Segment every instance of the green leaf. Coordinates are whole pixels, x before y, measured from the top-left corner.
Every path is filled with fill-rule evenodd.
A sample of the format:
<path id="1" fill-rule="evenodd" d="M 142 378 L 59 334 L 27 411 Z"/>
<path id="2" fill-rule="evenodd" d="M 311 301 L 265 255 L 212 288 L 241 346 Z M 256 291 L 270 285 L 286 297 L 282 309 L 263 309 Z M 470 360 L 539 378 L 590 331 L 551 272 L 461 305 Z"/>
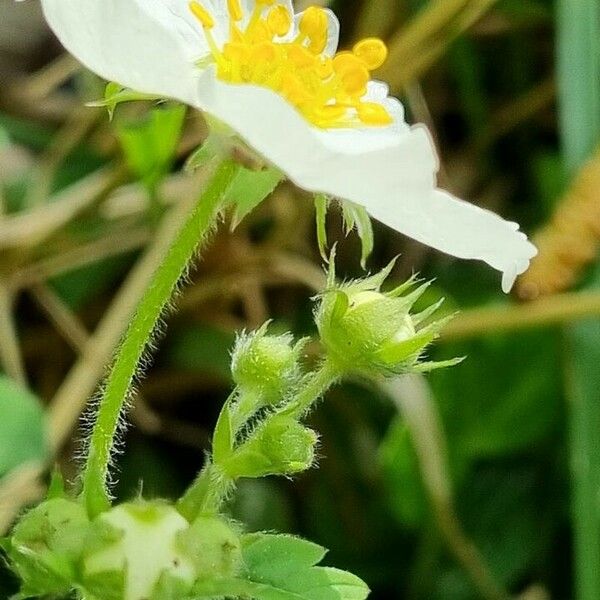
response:
<path id="1" fill-rule="evenodd" d="M 327 196 L 323 194 L 317 194 L 314 199 L 316 215 L 316 221 L 317 237 L 320 254 L 324 262 L 328 262 L 328 258 L 326 250 L 327 248 L 327 241 L 326 218 L 329 205 L 329 200 Z"/>
<path id="2" fill-rule="evenodd" d="M 361 579 L 347 572 L 332 568 L 313 566 L 323 558 L 326 551 L 320 546 L 293 536 L 257 533 L 243 536 L 242 543 L 243 558 L 246 569 L 244 576 L 236 579 L 202 582 L 194 590 L 201 597 L 220 595 L 227 597 L 245 596 L 260 600 L 363 600 L 369 595 L 369 589 Z"/>
<path id="3" fill-rule="evenodd" d="M 235 207 L 232 223 L 232 229 L 235 229 L 245 217 L 269 196 L 283 179 L 282 174 L 276 169 L 270 167 L 261 171 L 253 171 L 242 167 L 229 189 L 226 196 L 225 202 Z"/>
<path id="4" fill-rule="evenodd" d="M 181 105 L 170 105 L 164 107 L 153 109 L 147 119 L 131 124 L 121 124 L 117 129 L 118 136 L 123 149 L 128 166 L 136 176 L 141 179 L 149 190 L 153 193 L 162 178 L 170 169 L 178 146 L 186 112 L 186 108 Z"/>
<path id="5" fill-rule="evenodd" d="M 254 579 L 269 581 L 283 580 L 296 571 L 314 566 L 323 559 L 327 551 L 322 546 L 295 536 L 256 533 L 245 535 L 242 540 L 243 556 L 250 577 Z"/>
<path id="6" fill-rule="evenodd" d="M 355 228 L 362 244 L 361 261 L 361 267 L 366 268 L 366 262 L 373 250 L 374 246 L 374 237 L 372 225 L 370 217 L 364 207 L 345 200 L 342 204 L 343 217 L 347 232 Z"/>
<path id="7" fill-rule="evenodd" d="M 46 424 L 42 407 L 37 397 L 27 390 L 21 387 L 8 377 L 0 375 L 0 441 L 0 477 L 23 463 L 32 460 L 43 460 L 47 455 L 48 450 Z"/>
<path id="8" fill-rule="evenodd" d="M 114 117 L 114 113 L 118 104 L 125 102 L 138 101 L 153 101 L 160 100 L 162 97 L 137 92 L 123 87 L 119 84 L 110 81 L 106 86 L 103 100 L 89 102 L 86 106 L 95 107 L 106 107 L 108 111 L 110 120 Z"/>

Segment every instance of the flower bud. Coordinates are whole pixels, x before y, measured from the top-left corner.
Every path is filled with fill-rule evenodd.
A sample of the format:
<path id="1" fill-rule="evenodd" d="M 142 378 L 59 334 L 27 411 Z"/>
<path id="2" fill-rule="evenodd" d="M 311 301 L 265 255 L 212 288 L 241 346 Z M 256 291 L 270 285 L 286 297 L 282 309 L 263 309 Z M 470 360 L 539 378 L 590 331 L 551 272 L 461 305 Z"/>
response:
<path id="1" fill-rule="evenodd" d="M 62 498 L 57 498 L 44 502 L 26 514 L 16 526 L 10 539 L 7 552 L 10 559 L 23 583 L 22 594 L 27 595 L 65 595 L 73 589 L 76 576 L 76 569 L 82 550 L 89 523 L 83 507 L 78 503 Z"/>
<path id="2" fill-rule="evenodd" d="M 302 425 L 294 417 L 283 415 L 273 415 L 265 420 L 250 437 L 223 466 L 228 475 L 233 478 L 246 477 L 256 478 L 268 475 L 290 475 L 304 471 L 310 468 L 314 461 L 318 436 L 314 431 Z"/>
<path id="3" fill-rule="evenodd" d="M 85 590 L 95 597 L 105 600 L 171 600 L 187 598 L 195 582 L 209 576 L 216 578 L 234 576 L 239 569 L 241 558 L 238 532 L 221 517 L 200 517 L 191 524 L 172 506 L 163 502 L 149 502 L 140 501 L 120 505 L 101 515 L 92 523 L 83 552 L 82 567 L 82 583 Z"/>
<path id="4" fill-rule="evenodd" d="M 336 286 L 333 268 L 329 275 L 329 287 L 322 295 L 315 316 L 321 340 L 327 350 L 328 356 L 342 372 L 366 375 L 393 375 L 410 372 L 422 372 L 437 368 L 456 364 L 457 360 L 440 363 L 426 363 L 421 360 L 425 349 L 438 335 L 447 318 L 421 326 L 439 307 L 442 300 L 418 314 L 411 313 L 411 309 L 428 287 L 429 283 L 418 285 L 414 277 L 396 289 L 386 293 L 379 291 L 393 266 L 393 262 L 382 272 L 372 277 Z"/>
<path id="5" fill-rule="evenodd" d="M 268 324 L 255 332 L 241 335 L 236 342 L 232 357 L 232 372 L 235 383 L 244 391 L 261 397 L 265 404 L 277 403 L 281 401 L 289 389 L 296 385 L 300 379 L 299 356 L 304 345 L 303 341 L 293 345 L 293 337 L 289 334 L 275 336 L 266 334 Z"/>

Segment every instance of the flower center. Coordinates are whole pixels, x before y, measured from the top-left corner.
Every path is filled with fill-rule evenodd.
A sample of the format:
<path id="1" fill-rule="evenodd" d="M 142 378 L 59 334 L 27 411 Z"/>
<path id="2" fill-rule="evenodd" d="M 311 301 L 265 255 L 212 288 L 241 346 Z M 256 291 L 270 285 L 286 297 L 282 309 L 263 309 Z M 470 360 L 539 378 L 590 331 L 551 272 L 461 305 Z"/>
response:
<path id="1" fill-rule="evenodd" d="M 329 19 L 327 11 L 318 7 L 310 7 L 299 17 L 297 34 L 292 34 L 293 16 L 286 7 L 274 0 L 256 0 L 252 15 L 245 15 L 239 0 L 227 0 L 229 19 L 229 40 L 220 49 L 213 35 L 216 19 L 196 0 L 192 0 L 188 6 L 202 26 L 211 52 L 210 62 L 216 63 L 217 75 L 224 82 L 239 84 L 252 84 L 268 88 L 280 94 L 290 103 L 311 123 L 321 128 L 376 126 L 384 126 L 392 123 L 392 117 L 383 105 L 365 99 L 371 72 L 381 66 L 387 57 L 388 50 L 384 42 L 374 37 L 358 42 L 351 51 L 339 52 L 333 58 L 325 53 L 329 36 Z"/>

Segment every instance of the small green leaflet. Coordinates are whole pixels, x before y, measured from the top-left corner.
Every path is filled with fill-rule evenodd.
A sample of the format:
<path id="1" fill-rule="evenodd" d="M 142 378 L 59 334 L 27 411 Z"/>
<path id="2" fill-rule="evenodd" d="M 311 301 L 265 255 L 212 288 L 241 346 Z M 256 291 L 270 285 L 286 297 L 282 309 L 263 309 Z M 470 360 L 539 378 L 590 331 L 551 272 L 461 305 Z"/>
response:
<path id="1" fill-rule="evenodd" d="M 369 594 L 369 589 L 363 581 L 350 573 L 332 568 L 315 566 L 326 555 L 326 550 L 321 546 L 294 536 L 258 533 L 243 536 L 242 543 L 243 558 L 246 570 L 242 577 L 223 580 L 205 581 L 198 584 L 195 589 L 198 598 L 221 596 L 232 598 L 241 596 L 253 598 L 257 600 L 364 600 Z"/>
<path id="2" fill-rule="evenodd" d="M 226 203 L 235 207 L 231 228 L 235 229 L 246 216 L 273 192 L 277 186 L 283 179 L 283 175 L 275 168 L 270 167 L 261 171 L 254 171 L 246 168 L 242 168 L 232 183 L 227 193 L 226 199 Z"/>
<path id="3" fill-rule="evenodd" d="M 168 105 L 163 107 L 153 109 L 147 118 L 135 123 L 120 125 L 117 129 L 118 136 L 122 146 L 128 166 L 144 183 L 152 193 L 161 180 L 171 167 L 180 138 L 187 109 L 181 105 Z"/>
<path id="4" fill-rule="evenodd" d="M 349 201 L 341 201 L 342 213 L 346 235 L 355 228 L 362 244 L 361 259 L 361 266 L 365 269 L 367 260 L 373 251 L 374 245 L 374 235 L 371 220 L 366 210 L 361 206 Z M 316 217 L 317 236 L 319 248 L 322 258 L 326 260 L 327 235 L 326 228 L 326 217 L 330 202 L 326 195 L 322 194 L 317 194 L 314 199 L 315 203 Z"/>
<path id="5" fill-rule="evenodd" d="M 114 118 L 114 113 L 118 104 L 125 102 L 138 101 L 157 101 L 162 99 L 161 97 L 140 93 L 127 88 L 123 88 L 121 85 L 111 82 L 106 85 L 104 99 L 87 103 L 87 106 L 94 107 L 105 107 L 108 111 L 110 120 Z"/>

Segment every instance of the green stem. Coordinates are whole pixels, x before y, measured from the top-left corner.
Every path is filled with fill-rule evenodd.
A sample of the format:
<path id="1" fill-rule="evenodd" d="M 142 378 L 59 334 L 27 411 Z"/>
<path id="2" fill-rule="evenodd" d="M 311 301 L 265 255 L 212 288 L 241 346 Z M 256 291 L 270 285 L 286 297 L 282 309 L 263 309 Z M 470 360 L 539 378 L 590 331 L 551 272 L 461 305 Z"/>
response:
<path id="1" fill-rule="evenodd" d="M 187 520 L 191 522 L 201 515 L 215 515 L 219 513 L 222 506 L 227 497 L 235 485 L 234 481 L 230 479 L 215 465 L 209 461 L 203 468 L 198 476 L 183 496 L 177 503 L 177 509 Z"/>
<path id="2" fill-rule="evenodd" d="M 190 521 L 203 514 L 218 514 L 225 500 L 236 484 L 234 480 L 225 473 L 225 468 L 209 461 L 177 504 L 178 511 Z M 299 418 L 307 413 L 310 409 L 335 382 L 343 375 L 332 360 L 326 359 L 318 370 L 313 373 L 295 399 L 277 413 Z M 248 414 L 248 407 L 244 407 L 241 412 Z M 239 415 L 235 425 L 239 426 Z M 228 410 L 227 403 L 222 410 Z"/>
<path id="3" fill-rule="evenodd" d="M 106 484 L 112 450 L 122 410 L 127 398 L 139 363 L 160 317 L 172 297 L 196 250 L 197 246 L 214 225 L 224 194 L 240 168 L 230 160 L 225 160 L 216 170 L 211 180 L 191 212 L 184 221 L 171 246 L 157 270 L 132 319 L 118 351 L 107 380 L 90 441 L 83 477 L 83 499 L 91 518 L 110 508 L 111 503 Z"/>
<path id="4" fill-rule="evenodd" d="M 292 416 L 299 418 L 305 415 L 333 384 L 341 378 L 343 374 L 334 361 L 327 357 L 318 370 L 313 373 L 302 389 L 291 403 L 279 411 L 279 413 Z"/>

